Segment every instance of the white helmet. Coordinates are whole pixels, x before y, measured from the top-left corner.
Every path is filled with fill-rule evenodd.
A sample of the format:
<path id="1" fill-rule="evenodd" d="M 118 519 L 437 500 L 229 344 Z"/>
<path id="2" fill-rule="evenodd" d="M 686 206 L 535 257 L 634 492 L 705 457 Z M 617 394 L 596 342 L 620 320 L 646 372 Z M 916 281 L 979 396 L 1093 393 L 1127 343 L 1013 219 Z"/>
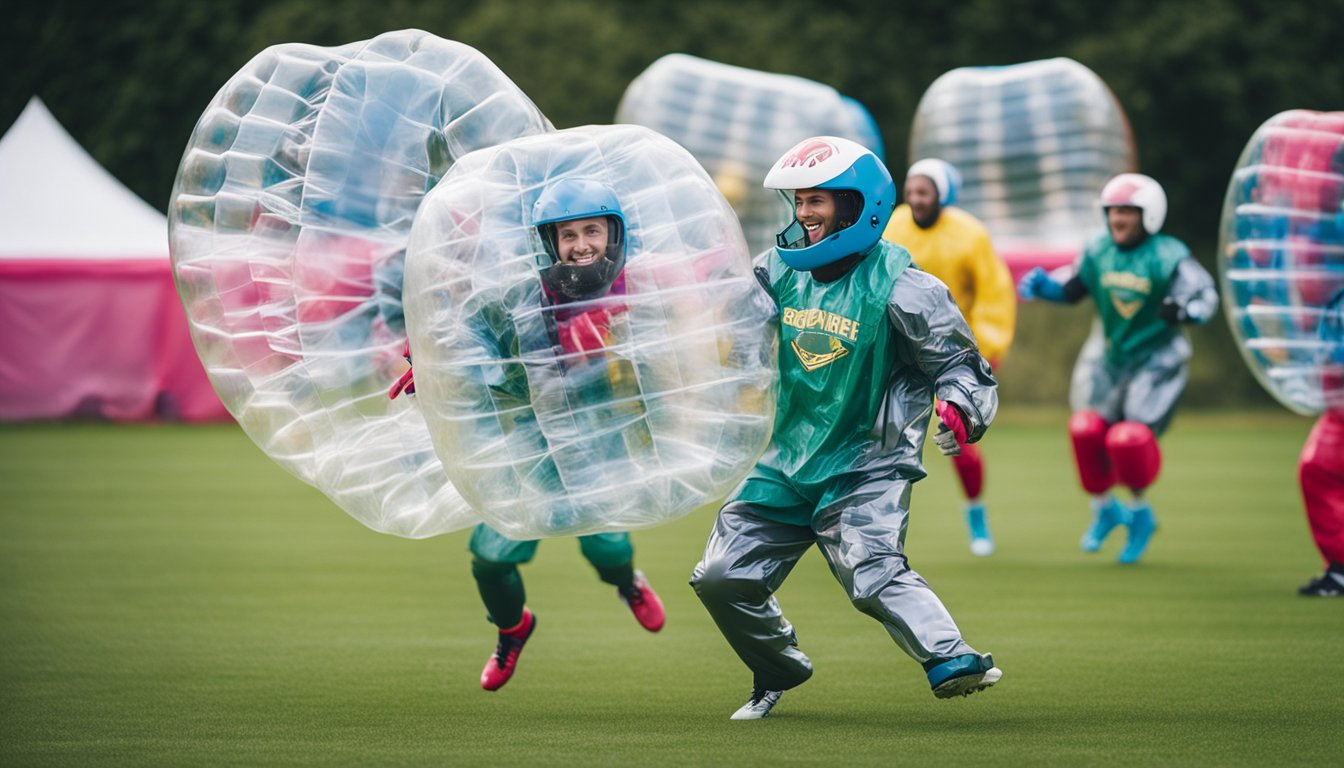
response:
<path id="1" fill-rule="evenodd" d="M 783 155 L 768 172 L 763 184 L 765 188 L 779 190 L 787 204 L 793 208 L 792 193 L 800 189 L 827 189 L 837 194 L 837 215 L 841 228 L 820 242 L 807 246 L 802 224 L 796 219 L 777 235 L 777 251 L 784 262 L 794 269 L 808 271 L 866 250 L 877 243 L 895 208 L 895 185 L 888 170 L 872 151 L 852 140 L 830 136 L 819 136 L 803 140 Z"/>
<path id="2" fill-rule="evenodd" d="M 1125 173 L 1116 176 L 1106 183 L 1102 191 L 1100 203 L 1103 211 L 1111 207 L 1126 206 L 1140 208 L 1142 215 L 1142 224 L 1147 235 L 1155 235 L 1160 231 L 1164 223 L 1167 210 L 1167 198 L 1161 185 L 1149 176 L 1135 173 Z"/>
<path id="3" fill-rule="evenodd" d="M 959 171 L 952 164 L 937 158 L 925 158 L 914 163 L 907 172 L 906 179 L 918 176 L 925 176 L 931 180 L 938 194 L 938 202 L 941 207 L 956 204 L 962 183 L 962 178 Z"/>

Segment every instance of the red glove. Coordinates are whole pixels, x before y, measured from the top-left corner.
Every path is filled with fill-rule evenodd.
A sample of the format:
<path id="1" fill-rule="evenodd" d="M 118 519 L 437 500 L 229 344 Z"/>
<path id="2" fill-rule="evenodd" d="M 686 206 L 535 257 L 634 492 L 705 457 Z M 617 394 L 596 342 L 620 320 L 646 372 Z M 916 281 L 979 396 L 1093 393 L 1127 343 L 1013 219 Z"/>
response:
<path id="1" fill-rule="evenodd" d="M 606 348 L 607 336 L 612 319 L 610 314 L 606 309 L 599 308 L 580 313 L 559 326 L 559 333 L 562 349 L 567 354 L 597 351 Z"/>
<path id="2" fill-rule="evenodd" d="M 389 390 L 388 395 L 390 399 L 394 399 L 404 392 L 406 395 L 415 395 L 415 389 L 413 373 L 413 369 L 408 369 L 394 384 Z"/>
<path id="3" fill-rule="evenodd" d="M 408 368 L 399 378 L 390 389 L 388 393 L 389 399 L 395 399 L 403 392 L 408 395 L 415 395 L 415 390 L 413 368 Z M 408 339 L 404 346 L 403 355 L 409 365 L 411 361 Z"/>

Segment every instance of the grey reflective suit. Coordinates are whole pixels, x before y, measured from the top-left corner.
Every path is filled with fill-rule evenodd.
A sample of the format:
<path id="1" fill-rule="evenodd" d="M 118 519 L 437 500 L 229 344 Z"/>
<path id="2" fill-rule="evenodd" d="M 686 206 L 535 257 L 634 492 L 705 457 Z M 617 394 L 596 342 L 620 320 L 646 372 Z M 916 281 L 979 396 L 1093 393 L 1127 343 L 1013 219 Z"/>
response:
<path id="1" fill-rule="evenodd" d="M 912 484 L 925 476 L 921 456 L 935 395 L 960 407 L 971 439 L 979 439 L 997 410 L 996 383 L 946 285 L 926 273 L 908 267 L 894 281 L 889 297 L 863 296 L 861 301 L 885 303 L 886 329 L 894 354 L 879 374 L 886 394 L 869 430 L 857 429 L 851 440 L 863 443 L 862 459 L 832 477 L 824 488 L 802 487 L 783 473 L 763 473 L 781 499 L 793 501 L 768 506 L 735 498 L 721 509 L 701 560 L 690 582 L 734 651 L 754 673 L 755 684 L 775 691 L 802 684 L 812 673 L 811 661 L 797 646 L 794 632 L 773 595 L 803 554 L 815 543 L 857 609 L 879 621 L 902 649 L 920 663 L 975 652 L 964 641 L 955 622 L 924 579 L 908 565 L 904 547 Z M 807 293 L 822 293 L 832 288 L 820 283 L 807 283 Z M 836 397 L 865 397 L 867 392 L 837 392 Z M 792 393 L 781 388 L 781 402 Z M 781 357 L 789 353 L 781 339 Z M 769 468 L 758 466 L 754 478 Z"/>

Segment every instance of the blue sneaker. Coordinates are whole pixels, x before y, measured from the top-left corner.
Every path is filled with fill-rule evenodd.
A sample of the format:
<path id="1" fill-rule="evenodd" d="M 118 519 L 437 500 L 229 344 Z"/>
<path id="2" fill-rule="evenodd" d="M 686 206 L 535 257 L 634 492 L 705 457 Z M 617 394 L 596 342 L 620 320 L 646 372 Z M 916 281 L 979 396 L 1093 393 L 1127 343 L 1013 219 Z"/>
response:
<path id="1" fill-rule="evenodd" d="M 1116 560 L 1122 564 L 1131 564 L 1137 562 L 1143 554 L 1157 525 L 1151 506 L 1145 502 L 1132 510 L 1128 527 L 1128 541 Z"/>
<path id="2" fill-rule="evenodd" d="M 969 695 L 994 685 L 1002 676 L 1002 671 L 995 667 L 991 654 L 968 653 L 950 659 L 936 660 L 926 663 L 926 672 L 932 691 L 937 698 L 949 698 Z"/>
<path id="3" fill-rule="evenodd" d="M 1129 523 L 1129 513 L 1115 498 L 1110 498 L 1102 505 L 1093 507 L 1094 521 L 1081 538 L 1080 547 L 1085 552 L 1095 552 L 1100 549 L 1105 539 L 1116 526 Z"/>
<path id="4" fill-rule="evenodd" d="M 974 504 L 967 507 L 966 512 L 967 520 L 971 538 L 970 549 L 973 555 L 980 556 L 988 556 L 994 552 L 995 546 L 987 525 L 986 512 L 983 504 Z"/>

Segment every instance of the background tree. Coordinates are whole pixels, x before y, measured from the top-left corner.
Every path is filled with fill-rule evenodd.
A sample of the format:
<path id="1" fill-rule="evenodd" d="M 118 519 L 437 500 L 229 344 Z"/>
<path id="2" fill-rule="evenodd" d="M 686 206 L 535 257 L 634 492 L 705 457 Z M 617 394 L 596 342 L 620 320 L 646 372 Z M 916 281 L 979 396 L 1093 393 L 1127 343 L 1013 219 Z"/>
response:
<path id="1" fill-rule="evenodd" d="M 1252 132 L 1270 116 L 1287 109 L 1344 110 L 1344 0 L 1196 0 L 1168 3 L 1120 0 L 1100 5 L 1053 0 L 986 0 L 878 5 L 844 0 L 823 4 L 793 1 L 615 0 L 442 0 L 433 4 L 408 0 L 244 0 L 214 5 L 175 0 L 90 4 L 56 0 L 10 9 L 0 40 L 14 61 L 0 89 L 0 126 L 9 126 L 31 95 L 39 95 L 78 141 L 124 183 L 158 208 L 165 209 L 181 153 L 201 112 L 224 82 L 266 46 L 288 42 L 337 45 L 412 26 L 469 44 L 486 54 L 525 90 L 558 127 L 610 122 L 626 85 L 659 56 L 678 51 L 749 68 L 797 75 L 826 83 L 866 105 L 881 127 L 893 171 L 905 168 L 910 125 L 919 98 L 936 77 L 955 67 L 1011 64 L 1063 55 L 1078 60 L 1108 83 L 1129 115 L 1143 171 L 1161 180 L 1170 198 L 1169 232 L 1186 241 L 1212 270 L 1222 202 L 1232 168 Z M 1003 367 L 1005 400 L 1059 403 L 1067 388 L 1067 370 L 1087 328 L 1087 309 L 1023 306 L 1019 341 Z M 1238 358 L 1224 321 L 1195 331 L 1196 360 L 1187 400 L 1190 405 L 1269 404 Z"/>

